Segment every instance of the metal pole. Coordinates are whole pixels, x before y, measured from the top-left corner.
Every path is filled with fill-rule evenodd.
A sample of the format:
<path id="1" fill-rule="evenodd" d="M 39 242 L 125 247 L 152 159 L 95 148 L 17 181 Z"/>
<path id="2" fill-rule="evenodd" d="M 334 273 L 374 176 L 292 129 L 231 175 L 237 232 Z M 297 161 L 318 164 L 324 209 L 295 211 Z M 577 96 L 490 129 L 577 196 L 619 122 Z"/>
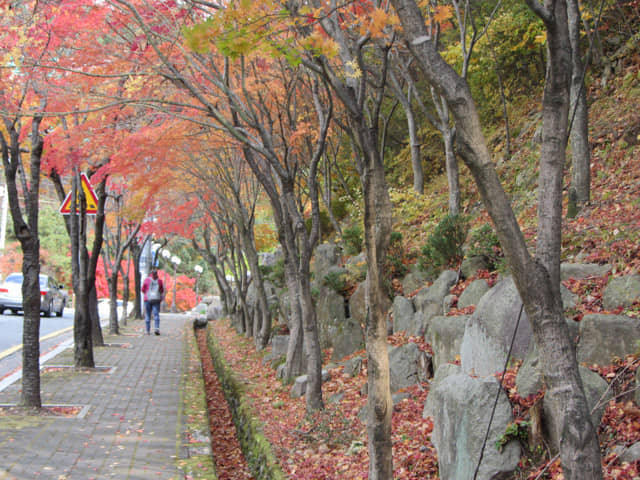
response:
<path id="1" fill-rule="evenodd" d="M 172 301 L 171 310 L 172 314 L 177 312 L 176 305 L 176 283 L 177 271 L 177 267 L 174 263 L 174 275 L 173 292 L 173 296 Z"/>

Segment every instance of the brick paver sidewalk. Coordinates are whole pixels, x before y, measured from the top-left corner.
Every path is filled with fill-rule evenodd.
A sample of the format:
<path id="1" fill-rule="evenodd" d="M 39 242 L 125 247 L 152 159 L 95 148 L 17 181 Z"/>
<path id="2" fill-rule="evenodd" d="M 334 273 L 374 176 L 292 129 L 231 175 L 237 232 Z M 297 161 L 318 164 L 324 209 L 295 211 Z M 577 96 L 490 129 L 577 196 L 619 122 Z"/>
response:
<path id="1" fill-rule="evenodd" d="M 68 417 L 0 415 L 0 479 L 31 479 L 80 480 L 116 478 L 121 479 L 180 479 L 185 477 L 176 467 L 176 458 L 180 455 L 182 410 L 181 391 L 184 375 L 185 333 L 191 331 L 187 326 L 190 317 L 184 315 L 161 315 L 161 336 L 143 335 L 143 321 L 134 321 L 123 331 L 126 335 L 104 337 L 111 346 L 95 348 L 96 371 L 82 372 L 56 366 L 74 364 L 71 348 L 45 363 L 41 379 L 42 401 L 44 405 L 73 405 L 82 407 L 74 416 Z M 19 400 L 20 380 L 0 392 L 0 404 L 12 404 Z"/>

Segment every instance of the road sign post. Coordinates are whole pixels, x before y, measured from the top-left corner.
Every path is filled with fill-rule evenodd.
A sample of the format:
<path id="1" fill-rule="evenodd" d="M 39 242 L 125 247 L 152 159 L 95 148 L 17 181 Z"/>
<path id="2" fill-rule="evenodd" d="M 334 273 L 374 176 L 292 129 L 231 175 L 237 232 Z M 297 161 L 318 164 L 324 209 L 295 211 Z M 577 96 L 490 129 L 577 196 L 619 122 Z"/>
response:
<path id="1" fill-rule="evenodd" d="M 86 174 L 82 173 L 81 176 L 81 185 L 86 201 L 86 214 L 91 215 L 97 214 L 97 208 L 98 200 L 94 190 Z M 59 212 L 64 215 L 67 215 L 73 213 L 78 213 L 77 198 L 76 200 L 76 204 L 73 209 L 71 207 L 72 191 L 70 191 L 60 207 Z"/>

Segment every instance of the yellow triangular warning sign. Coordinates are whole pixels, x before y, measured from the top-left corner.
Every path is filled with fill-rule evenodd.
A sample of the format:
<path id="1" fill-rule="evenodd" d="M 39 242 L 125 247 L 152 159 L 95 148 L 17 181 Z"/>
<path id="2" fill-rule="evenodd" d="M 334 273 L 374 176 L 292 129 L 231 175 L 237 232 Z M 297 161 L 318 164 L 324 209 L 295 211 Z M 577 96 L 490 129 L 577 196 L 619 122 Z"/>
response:
<path id="1" fill-rule="evenodd" d="M 86 213 L 92 215 L 97 214 L 97 206 L 98 200 L 96 195 L 86 174 L 82 173 L 81 176 L 81 184 L 86 201 Z M 71 204 L 72 190 L 67 195 L 59 210 L 60 214 L 66 215 L 72 213 Z M 73 209 L 73 213 L 77 213 L 78 209 L 77 207 Z"/>

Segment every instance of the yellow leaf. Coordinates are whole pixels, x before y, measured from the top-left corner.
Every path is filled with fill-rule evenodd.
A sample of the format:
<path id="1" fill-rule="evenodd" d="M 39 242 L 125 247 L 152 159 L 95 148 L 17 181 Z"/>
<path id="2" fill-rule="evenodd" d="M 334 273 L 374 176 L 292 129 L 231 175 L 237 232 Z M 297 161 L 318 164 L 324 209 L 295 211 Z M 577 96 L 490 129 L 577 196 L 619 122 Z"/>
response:
<path id="1" fill-rule="evenodd" d="M 438 23 L 443 23 L 451 18 L 453 14 L 453 7 L 450 5 L 440 5 L 435 7 L 433 17 L 434 21 Z"/>
<path id="2" fill-rule="evenodd" d="M 382 36 L 384 28 L 387 24 L 388 14 L 383 9 L 379 8 L 375 8 L 371 15 L 371 21 L 369 29 L 371 34 L 374 38 Z"/>

